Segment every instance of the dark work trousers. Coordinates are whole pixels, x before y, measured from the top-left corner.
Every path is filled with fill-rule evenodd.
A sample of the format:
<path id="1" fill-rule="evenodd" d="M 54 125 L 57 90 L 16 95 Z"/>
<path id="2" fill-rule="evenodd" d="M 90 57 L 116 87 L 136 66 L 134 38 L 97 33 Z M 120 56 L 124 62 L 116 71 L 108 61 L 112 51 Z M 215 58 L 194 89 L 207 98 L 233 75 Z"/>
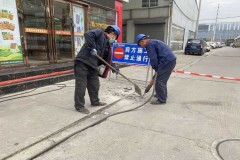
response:
<path id="1" fill-rule="evenodd" d="M 88 90 L 88 91 L 90 99 L 92 105 L 99 103 L 98 93 L 100 86 L 99 78 L 98 75 L 98 71 L 85 64 L 81 62 L 75 62 L 74 68 L 75 76 L 75 93 L 74 97 L 75 99 L 75 108 L 78 109 L 81 107 L 84 107 L 85 101 L 84 97 L 85 95 L 86 87 Z"/>
<path id="2" fill-rule="evenodd" d="M 174 60 L 169 62 L 161 68 L 159 70 L 157 73 L 157 75 L 155 87 L 157 98 L 158 98 L 160 102 L 165 103 L 166 103 L 167 95 L 167 83 L 170 76 L 176 64 L 176 60 Z"/>

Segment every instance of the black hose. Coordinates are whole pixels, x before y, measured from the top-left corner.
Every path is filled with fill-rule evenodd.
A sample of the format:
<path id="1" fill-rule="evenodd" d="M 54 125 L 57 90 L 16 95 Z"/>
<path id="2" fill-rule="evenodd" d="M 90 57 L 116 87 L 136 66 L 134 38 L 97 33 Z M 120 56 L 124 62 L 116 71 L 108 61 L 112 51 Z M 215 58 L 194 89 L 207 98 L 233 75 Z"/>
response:
<path id="1" fill-rule="evenodd" d="M 143 106 L 149 102 L 152 98 L 153 97 L 155 92 L 155 88 L 157 73 L 156 74 L 154 81 L 154 86 L 153 91 L 150 97 L 147 101 L 140 105 L 134 108 L 118 112 L 111 114 L 97 121 L 90 125 L 83 128 L 72 133 L 66 137 L 65 137 L 59 141 L 46 148 L 38 153 L 34 155 L 27 159 L 28 160 L 32 160 L 46 153 L 62 143 L 63 142 L 67 140 L 73 136 L 79 133 L 88 129 L 89 128 L 94 127 L 94 126 L 99 124 L 105 121 L 109 118 L 116 115 L 124 113 L 133 111 Z"/>
<path id="2" fill-rule="evenodd" d="M 21 93 L 16 94 L 8 96 L 1 96 L 0 99 L 6 99 L 11 97 L 15 97 L 19 95 L 24 95 L 22 94 L 30 93 L 38 89 L 39 88 L 33 88 L 32 90 Z"/>
<path id="3" fill-rule="evenodd" d="M 54 84 L 52 85 L 56 85 L 60 87 L 60 88 L 47 91 L 34 94 L 23 96 L 16 97 L 19 95 L 20 95 L 24 94 L 29 93 L 34 91 L 39 88 L 36 88 L 28 92 L 26 92 L 10 96 L 6 97 L 1 97 L 0 99 L 5 99 L 1 101 L 0 102 L 0 103 L 8 101 L 22 98 L 29 97 L 42 94 L 51 92 L 60 90 L 66 87 L 66 84 Z M 10 97 L 14 97 L 15 98 L 10 98 Z"/>

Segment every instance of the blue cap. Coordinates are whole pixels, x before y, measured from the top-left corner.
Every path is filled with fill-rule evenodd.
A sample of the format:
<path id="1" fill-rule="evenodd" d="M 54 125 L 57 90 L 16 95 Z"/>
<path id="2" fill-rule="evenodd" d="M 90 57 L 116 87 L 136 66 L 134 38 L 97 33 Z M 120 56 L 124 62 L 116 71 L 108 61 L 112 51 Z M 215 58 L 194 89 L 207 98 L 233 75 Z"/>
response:
<path id="1" fill-rule="evenodd" d="M 110 29 L 115 31 L 116 35 L 116 39 L 118 39 L 118 37 L 119 37 L 121 33 L 120 28 L 116 25 L 111 25 L 113 26 L 109 26 L 105 29 L 108 30 Z"/>
<path id="2" fill-rule="evenodd" d="M 139 46 L 139 42 L 143 39 L 150 37 L 144 34 L 139 34 L 136 38 L 136 42 Z"/>

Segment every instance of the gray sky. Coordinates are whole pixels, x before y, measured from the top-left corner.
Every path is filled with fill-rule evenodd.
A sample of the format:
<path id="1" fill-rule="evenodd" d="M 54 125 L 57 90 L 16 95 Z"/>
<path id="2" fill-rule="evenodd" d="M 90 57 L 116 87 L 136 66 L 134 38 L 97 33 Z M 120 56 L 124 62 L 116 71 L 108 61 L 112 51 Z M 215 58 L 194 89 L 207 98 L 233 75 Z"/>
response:
<path id="1" fill-rule="evenodd" d="M 218 22 L 231 22 L 240 21 L 240 0 L 202 0 L 201 10 L 200 15 L 200 23 L 208 23 L 215 22 L 215 20 L 206 20 L 209 19 L 214 19 L 216 18 L 218 5 L 219 3 L 219 11 L 218 18 Z M 225 17 L 237 17 L 235 18 L 227 18 Z M 220 19 L 222 18 L 226 18 L 226 19 Z"/>

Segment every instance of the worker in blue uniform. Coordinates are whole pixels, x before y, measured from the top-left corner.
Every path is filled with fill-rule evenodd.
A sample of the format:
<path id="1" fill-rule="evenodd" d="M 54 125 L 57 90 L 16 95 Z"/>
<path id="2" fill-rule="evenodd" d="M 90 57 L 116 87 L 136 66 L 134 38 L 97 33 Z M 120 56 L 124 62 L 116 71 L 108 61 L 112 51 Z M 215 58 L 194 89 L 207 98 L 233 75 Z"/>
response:
<path id="1" fill-rule="evenodd" d="M 168 45 L 161 41 L 156 39 L 151 39 L 146 35 L 144 34 L 140 34 L 136 37 L 136 41 L 138 45 L 144 48 L 146 48 L 149 59 L 150 57 L 150 62 L 152 67 L 155 71 L 157 74 L 155 86 L 156 94 L 156 98 L 158 98 L 153 100 L 152 99 L 151 104 L 165 104 L 167 99 L 167 83 L 172 72 L 176 64 L 176 57 Z"/>
<path id="2" fill-rule="evenodd" d="M 99 73 L 99 66 L 105 65 L 94 55 L 97 54 L 106 61 L 111 64 L 111 44 L 118 38 L 120 34 L 120 30 L 117 25 L 108 26 L 103 32 L 101 29 L 95 29 L 87 31 L 84 35 L 85 41 L 81 49 L 77 55 L 74 62 L 75 82 L 75 93 L 74 97 L 75 103 L 75 107 L 77 111 L 86 114 L 90 113 L 87 108 L 85 108 L 85 100 L 84 98 L 86 89 L 87 87 L 92 107 L 93 106 L 103 106 L 107 104 L 100 101 L 98 93 L 100 88 L 99 76 L 105 78 L 106 78 L 109 70 L 109 66 L 106 66 L 102 74 Z"/>

